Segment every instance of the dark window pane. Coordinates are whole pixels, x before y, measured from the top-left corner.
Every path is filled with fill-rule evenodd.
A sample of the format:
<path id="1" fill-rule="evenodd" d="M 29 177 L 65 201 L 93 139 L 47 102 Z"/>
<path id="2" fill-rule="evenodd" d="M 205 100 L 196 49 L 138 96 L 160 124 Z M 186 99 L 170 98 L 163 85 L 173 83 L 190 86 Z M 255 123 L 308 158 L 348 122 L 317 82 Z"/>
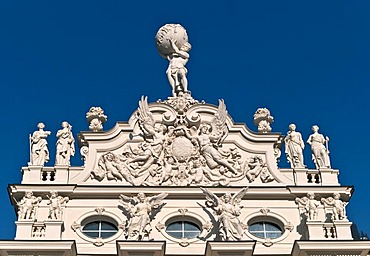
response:
<path id="1" fill-rule="evenodd" d="M 173 231 L 169 231 L 171 232 L 166 232 L 173 237 L 181 239 L 182 237 L 182 232 L 180 231 L 181 232 Z"/>
<path id="2" fill-rule="evenodd" d="M 281 231 L 280 227 L 275 224 L 271 223 L 265 223 L 266 232 L 267 231 Z"/>
<path id="3" fill-rule="evenodd" d="M 194 224 L 189 222 L 185 222 L 184 230 L 185 229 L 187 231 L 199 231 L 199 227 Z"/>
<path id="4" fill-rule="evenodd" d="M 182 229 L 182 223 L 180 222 L 174 222 L 176 223 L 172 223 L 167 226 L 166 230 L 169 231 L 174 231 L 172 230 L 181 231 Z"/>
<path id="5" fill-rule="evenodd" d="M 251 232 L 251 234 L 259 238 L 265 238 L 265 233 L 261 232 Z"/>
<path id="6" fill-rule="evenodd" d="M 101 234 L 101 238 L 107 238 L 112 236 L 116 234 L 116 232 L 102 232 Z"/>
<path id="7" fill-rule="evenodd" d="M 261 231 L 265 230 L 263 228 L 263 223 L 261 222 L 257 222 L 259 223 L 254 223 L 249 226 L 249 231 Z"/>
<path id="8" fill-rule="evenodd" d="M 83 228 L 83 230 L 99 230 L 99 222 L 93 222 L 86 224 Z"/>
<path id="9" fill-rule="evenodd" d="M 117 227 L 111 223 L 106 222 L 102 222 L 101 225 L 101 229 L 104 230 L 113 230 L 117 231 Z"/>
<path id="10" fill-rule="evenodd" d="M 92 238 L 98 238 L 99 236 L 99 232 L 82 232 L 87 236 L 88 236 Z"/>

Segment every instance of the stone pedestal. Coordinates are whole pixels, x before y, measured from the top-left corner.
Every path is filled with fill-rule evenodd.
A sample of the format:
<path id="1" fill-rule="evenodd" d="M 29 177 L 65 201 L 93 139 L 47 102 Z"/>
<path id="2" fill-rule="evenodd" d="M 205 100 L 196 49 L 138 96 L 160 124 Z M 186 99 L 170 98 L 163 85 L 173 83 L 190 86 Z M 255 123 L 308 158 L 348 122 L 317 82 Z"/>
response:
<path id="1" fill-rule="evenodd" d="M 308 185 L 307 178 L 307 173 L 308 169 L 304 168 L 294 168 L 293 170 L 294 176 L 294 180 L 296 185 Z"/>
<path id="2" fill-rule="evenodd" d="M 334 170 L 329 168 L 320 168 L 320 172 L 322 181 L 321 180 L 322 184 L 327 185 L 339 185 L 338 178 L 339 171 L 338 170 Z"/>
<path id="3" fill-rule="evenodd" d="M 20 221 L 17 221 L 15 222 L 16 226 L 16 235 L 15 240 L 27 240 L 32 239 L 32 235 L 33 225 L 35 222 L 34 220 L 24 220 Z"/>
<path id="4" fill-rule="evenodd" d="M 311 220 L 307 220 L 306 222 L 308 237 L 309 240 L 324 240 L 328 238 L 326 236 L 325 238 L 324 226 L 324 222 L 322 221 Z"/>
<path id="5" fill-rule="evenodd" d="M 55 183 L 59 183 L 66 184 L 68 183 L 69 171 L 69 166 L 65 165 L 56 165 L 54 166 L 55 172 Z"/>
<path id="6" fill-rule="evenodd" d="M 210 241 L 207 243 L 205 256 L 219 256 L 223 255 L 242 256 L 249 256 L 253 255 L 254 250 L 256 241 L 246 241 L 218 242 L 210 242 Z"/>
<path id="7" fill-rule="evenodd" d="M 30 165 L 27 167 L 22 168 L 23 177 L 22 182 L 22 184 L 32 184 L 39 183 L 41 180 L 41 173 L 43 166 L 39 165 Z"/>
<path id="8" fill-rule="evenodd" d="M 333 222 L 336 229 L 337 237 L 340 240 L 353 240 L 351 229 L 352 222 L 350 222 L 347 220 L 338 220 Z"/>
<path id="9" fill-rule="evenodd" d="M 44 222 L 45 226 L 45 240 L 61 240 L 62 229 L 64 221 L 54 220 L 48 220 Z"/>

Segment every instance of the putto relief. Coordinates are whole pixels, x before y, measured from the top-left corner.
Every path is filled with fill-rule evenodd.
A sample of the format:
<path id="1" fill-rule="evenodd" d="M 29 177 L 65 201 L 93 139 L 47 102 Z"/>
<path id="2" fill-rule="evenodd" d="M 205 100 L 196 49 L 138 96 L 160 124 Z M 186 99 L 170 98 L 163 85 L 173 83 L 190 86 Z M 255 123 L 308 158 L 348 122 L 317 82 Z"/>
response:
<path id="1" fill-rule="evenodd" d="M 252 182 L 267 183 L 275 180 L 266 163 L 266 156 L 262 154 L 253 154 L 242 150 L 236 144 L 225 141 L 229 134 L 226 105 L 221 99 L 217 108 L 212 107 L 212 114 L 199 113 L 193 109 L 202 104 L 189 97 L 176 97 L 169 101 L 155 103 L 157 108 L 151 111 L 146 97 L 142 97 L 139 102 L 139 106 L 135 116 L 137 130 L 136 134 L 130 134 L 127 143 L 117 150 L 108 151 L 99 155 L 96 166 L 91 173 L 91 178 L 100 181 L 105 179 L 126 182 L 136 186 L 209 186 L 228 185 L 234 182 L 254 183 Z M 183 102 L 179 105 L 179 101 L 174 100 L 181 98 Z"/>

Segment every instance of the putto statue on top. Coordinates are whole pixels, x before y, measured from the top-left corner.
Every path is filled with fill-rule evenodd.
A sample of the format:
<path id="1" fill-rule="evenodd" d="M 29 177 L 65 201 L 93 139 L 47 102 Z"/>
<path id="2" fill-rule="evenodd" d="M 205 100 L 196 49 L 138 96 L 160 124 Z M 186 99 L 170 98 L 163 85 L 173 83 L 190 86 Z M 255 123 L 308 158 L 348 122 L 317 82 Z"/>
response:
<path id="1" fill-rule="evenodd" d="M 169 65 L 167 71 L 166 71 L 169 82 L 172 87 L 172 93 L 174 97 L 178 96 L 182 96 L 184 93 L 188 93 L 187 69 L 185 67 L 189 59 L 189 52 L 191 48 L 186 31 L 181 25 L 177 24 L 166 24 L 159 29 L 156 36 L 156 40 L 157 48 L 161 56 L 169 60 Z"/>

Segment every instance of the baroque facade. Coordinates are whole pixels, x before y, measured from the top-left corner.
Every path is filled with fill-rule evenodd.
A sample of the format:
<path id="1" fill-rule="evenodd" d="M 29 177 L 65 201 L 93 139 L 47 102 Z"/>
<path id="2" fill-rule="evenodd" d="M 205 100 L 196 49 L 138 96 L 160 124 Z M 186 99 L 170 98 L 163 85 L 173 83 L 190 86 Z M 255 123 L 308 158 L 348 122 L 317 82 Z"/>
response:
<path id="1" fill-rule="evenodd" d="M 86 115 L 90 130 L 79 134 L 77 139 L 84 162 L 83 166 L 70 166 L 70 159 L 75 153 L 75 139 L 72 132 L 72 126 L 67 122 L 62 122 L 62 129 L 56 132 L 58 139 L 55 166 L 49 168 L 43 165 L 50 159 L 47 138 L 52 132 L 44 130 L 45 126 L 42 122 L 31 137 L 31 159 L 27 166 L 22 168 L 23 177 L 21 184 L 9 185 L 10 197 L 17 213 L 15 241 L 0 241 L 0 255 L 7 255 L 213 255 L 369 255 L 370 241 L 353 241 L 350 221 L 346 214 L 346 207 L 352 195 L 353 187 L 339 185 L 338 170 L 332 168 L 327 146 L 328 138 L 319 133 L 319 126 L 313 125 L 312 134 L 305 142 L 293 123 L 286 136 L 271 131 L 272 116 L 267 108 L 259 108 L 253 117 L 259 132 L 252 132 L 243 124 L 235 124 L 227 111 L 226 101 L 220 99 L 217 106 L 195 100 L 188 89 L 186 65 L 191 47 L 186 31 L 180 24 L 167 24 L 159 29 L 156 38 L 158 52 L 170 62 L 166 72 L 173 95 L 166 100 L 149 103 L 148 97 L 143 97 L 139 100 L 137 109 L 127 122 L 119 122 L 110 130 L 104 132 L 103 125 L 108 118 L 100 107 L 92 107 Z M 307 170 L 303 156 L 304 145 L 309 145 L 316 168 Z M 279 168 L 278 163 L 283 143 L 291 168 Z"/>

